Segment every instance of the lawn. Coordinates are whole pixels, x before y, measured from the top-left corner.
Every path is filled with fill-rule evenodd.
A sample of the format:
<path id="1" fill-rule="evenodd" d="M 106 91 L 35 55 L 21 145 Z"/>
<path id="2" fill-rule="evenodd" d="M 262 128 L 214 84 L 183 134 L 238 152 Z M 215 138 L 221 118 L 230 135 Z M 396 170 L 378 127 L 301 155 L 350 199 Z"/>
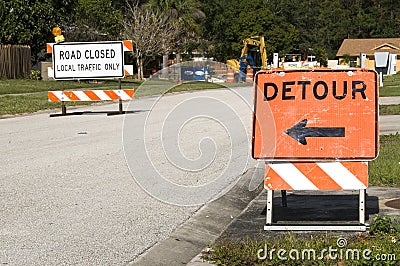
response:
<path id="1" fill-rule="evenodd" d="M 395 134 L 393 135 L 380 135 L 380 149 L 378 157 L 374 161 L 370 162 L 369 185 L 394 186 L 400 187 L 400 134 Z"/>
<path id="2" fill-rule="evenodd" d="M 400 105 L 380 105 L 379 108 L 379 114 L 382 115 L 399 115 L 400 113 Z"/>
<path id="3" fill-rule="evenodd" d="M 289 232 L 266 239 L 261 240 L 257 239 L 244 239 L 240 241 L 235 241 L 228 238 L 220 238 L 210 247 L 208 252 L 203 252 L 203 259 L 210 261 L 217 265 L 300 265 L 399 265 L 400 261 L 400 251 L 399 247 L 400 237 L 400 222 L 399 218 L 392 218 L 385 216 L 375 216 L 371 224 L 370 232 L 354 234 L 346 234 L 343 238 L 343 234 L 325 233 L 317 233 L 297 234 Z"/>
<path id="4" fill-rule="evenodd" d="M 33 93 L 38 92 L 46 92 L 52 90 L 61 90 L 63 86 L 67 90 L 72 90 L 82 88 L 111 89 L 118 89 L 118 80 L 105 80 L 101 82 L 97 83 L 70 81 L 39 80 L 19 79 L 0 79 L 0 95 L 11 94 Z M 125 79 L 127 80 L 123 80 L 121 84 L 123 89 L 126 89 L 134 87 L 137 87 L 142 83 L 135 80 Z"/>
<path id="5" fill-rule="evenodd" d="M 118 80 L 103 80 L 97 83 L 70 81 L 39 80 L 19 79 L 14 80 L 0 79 L 0 115 L 11 114 L 31 113 L 41 110 L 57 108 L 60 104 L 47 102 L 47 96 L 46 92 L 52 90 L 60 90 L 63 88 L 67 90 L 85 89 L 118 89 Z M 234 86 L 241 86 L 244 84 L 238 83 L 221 84 L 204 82 L 188 82 L 181 84 L 165 80 L 151 80 L 144 82 L 131 79 L 122 79 L 121 85 L 122 89 L 135 89 L 135 97 L 140 97 L 165 93 L 188 91 L 192 90 L 213 89 L 223 88 L 225 85 Z M 400 73 L 384 79 L 384 85 L 380 90 L 380 97 L 391 96 L 400 96 Z M 380 106 L 380 115 L 395 114 L 400 114 L 400 105 L 391 105 L 389 106 Z M 66 103 L 67 106 L 74 105 L 83 105 L 92 104 L 89 102 L 79 102 L 77 103 Z M 14 94 L 32 94 L 23 96 Z"/>
<path id="6" fill-rule="evenodd" d="M 380 97 L 395 96 L 400 96 L 400 72 L 396 74 L 391 76 L 384 77 L 383 86 L 383 87 L 379 89 L 379 95 Z"/>
<path id="7" fill-rule="evenodd" d="M 50 103 L 47 99 L 47 91 L 65 89 L 65 90 L 88 89 L 118 89 L 118 80 L 105 80 L 98 83 L 94 83 L 71 81 L 36 80 L 20 79 L 12 80 L 0 79 L 0 115 L 12 115 L 17 114 L 30 113 L 42 110 L 58 108 L 61 106 L 60 103 Z M 200 82 L 190 82 L 182 84 L 178 84 L 174 82 L 161 80 L 153 80 L 142 82 L 130 79 L 123 79 L 121 82 L 121 89 L 135 89 L 135 97 L 140 97 L 159 94 L 195 90 L 224 88 L 224 86 L 216 83 Z M 89 105 L 93 102 L 66 102 L 66 106 Z"/>

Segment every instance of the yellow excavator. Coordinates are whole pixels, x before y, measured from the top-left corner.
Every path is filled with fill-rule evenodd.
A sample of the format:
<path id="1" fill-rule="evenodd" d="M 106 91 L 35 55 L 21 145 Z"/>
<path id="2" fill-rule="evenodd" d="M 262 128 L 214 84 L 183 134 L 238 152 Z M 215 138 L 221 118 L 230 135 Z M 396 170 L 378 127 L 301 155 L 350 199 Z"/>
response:
<path id="1" fill-rule="evenodd" d="M 267 69 L 267 53 L 263 36 L 253 36 L 243 40 L 243 46 L 239 60 L 233 59 L 227 60 L 227 65 L 231 67 L 235 70 L 235 80 L 239 80 L 244 78 L 249 68 L 253 69 L 253 73 L 254 73 L 262 69 Z"/>

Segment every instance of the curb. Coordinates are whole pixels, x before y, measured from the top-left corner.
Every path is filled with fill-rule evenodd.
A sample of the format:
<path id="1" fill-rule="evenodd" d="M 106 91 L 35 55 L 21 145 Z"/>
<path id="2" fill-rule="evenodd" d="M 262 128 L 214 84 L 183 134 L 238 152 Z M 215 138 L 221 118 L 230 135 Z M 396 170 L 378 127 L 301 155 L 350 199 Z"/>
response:
<path id="1" fill-rule="evenodd" d="M 224 195 L 216 200 L 205 205 L 187 221 L 176 229 L 168 238 L 159 242 L 128 265 L 185 265 L 192 261 L 191 265 L 201 265 L 205 263 L 193 261 L 201 260 L 198 256 L 205 247 L 217 239 L 234 219 L 238 217 L 253 199 L 257 197 L 262 190 L 262 181 L 259 188 L 249 192 L 249 184 L 257 168 L 253 168 L 248 170 L 241 176 L 236 184 Z M 257 180 L 262 180 L 261 176 L 257 176 Z M 256 172 L 257 175 L 262 173 Z"/>

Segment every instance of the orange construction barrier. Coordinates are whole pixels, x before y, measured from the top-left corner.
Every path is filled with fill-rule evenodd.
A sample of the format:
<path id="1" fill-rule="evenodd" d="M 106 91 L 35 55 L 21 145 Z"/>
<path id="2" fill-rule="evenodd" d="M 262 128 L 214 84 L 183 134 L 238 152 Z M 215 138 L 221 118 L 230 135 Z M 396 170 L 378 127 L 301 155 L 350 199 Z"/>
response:
<path id="1" fill-rule="evenodd" d="M 48 98 L 49 102 L 61 102 L 62 104 L 61 108 L 62 114 L 50 114 L 50 117 L 67 115 L 74 114 L 82 114 L 85 112 L 81 112 L 71 113 L 67 114 L 65 102 L 76 101 L 104 101 L 108 100 L 115 101 L 119 100 L 119 111 L 107 112 L 107 115 L 121 114 L 125 114 L 127 112 L 123 111 L 122 101 L 127 100 L 132 100 L 134 97 L 134 89 L 126 89 L 124 90 L 92 90 L 60 91 L 48 91 Z"/>
<path id="2" fill-rule="evenodd" d="M 246 82 L 248 83 L 252 83 L 253 81 L 253 69 L 249 68 L 248 70 L 247 68 L 246 78 Z"/>
<path id="3" fill-rule="evenodd" d="M 231 83 L 235 82 L 234 81 L 234 70 L 229 68 L 227 72 L 227 77 L 226 82 Z"/>

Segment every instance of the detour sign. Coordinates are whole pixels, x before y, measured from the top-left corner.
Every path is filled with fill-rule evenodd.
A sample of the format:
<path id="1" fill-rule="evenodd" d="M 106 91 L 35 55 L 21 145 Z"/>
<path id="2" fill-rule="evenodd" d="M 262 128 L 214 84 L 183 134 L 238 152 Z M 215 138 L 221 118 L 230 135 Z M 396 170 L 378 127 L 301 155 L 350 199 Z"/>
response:
<path id="1" fill-rule="evenodd" d="M 253 116 L 252 158 L 279 161 L 326 160 L 372 160 L 377 157 L 378 147 L 378 95 L 377 76 L 376 72 L 362 69 L 333 70 L 329 69 L 319 70 L 276 70 L 257 73 L 255 80 L 254 111 Z"/>

